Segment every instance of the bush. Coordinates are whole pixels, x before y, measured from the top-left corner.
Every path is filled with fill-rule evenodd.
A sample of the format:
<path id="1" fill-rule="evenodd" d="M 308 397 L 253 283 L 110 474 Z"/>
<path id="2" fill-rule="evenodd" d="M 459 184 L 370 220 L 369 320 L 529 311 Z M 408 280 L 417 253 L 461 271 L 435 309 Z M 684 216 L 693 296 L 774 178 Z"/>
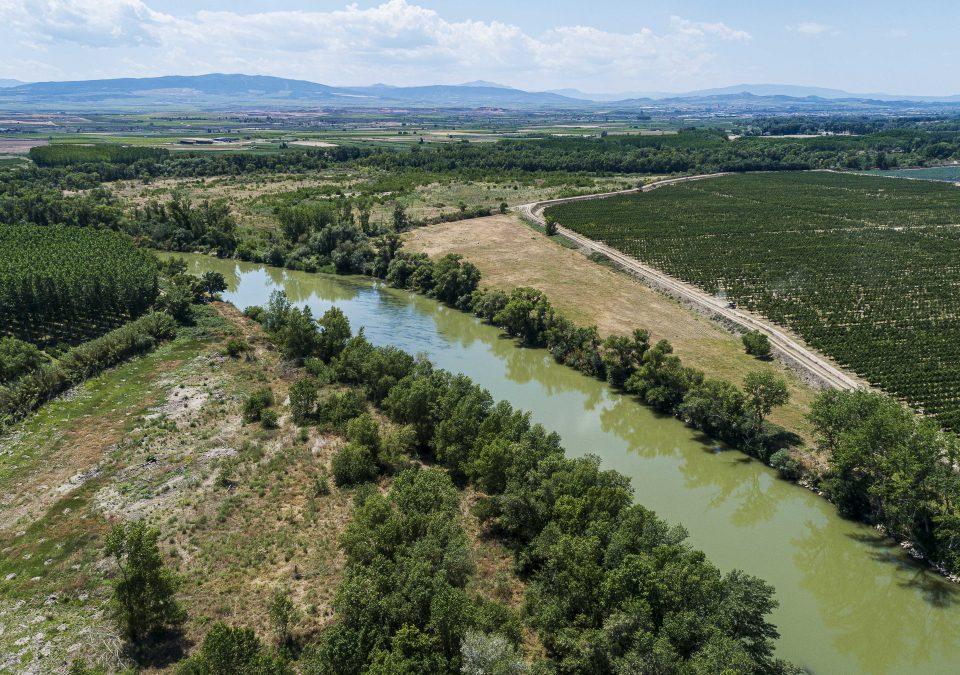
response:
<path id="1" fill-rule="evenodd" d="M 243 310 L 243 314 L 248 318 L 259 323 L 263 323 L 266 313 L 263 307 L 259 306 L 250 306 Z"/>
<path id="2" fill-rule="evenodd" d="M 300 379 L 291 386 L 289 391 L 290 407 L 292 417 L 295 423 L 303 425 L 314 415 L 317 401 L 317 384 L 312 378 L 306 377 Z"/>
<path id="3" fill-rule="evenodd" d="M 276 429 L 279 424 L 279 416 L 275 410 L 268 408 L 261 411 L 260 416 L 260 420 L 261 424 L 264 429 Z"/>
<path id="4" fill-rule="evenodd" d="M 794 481 L 801 477 L 802 473 L 802 466 L 799 460 L 793 456 L 789 449 L 780 449 L 772 454 L 769 461 L 770 466 L 779 472 L 780 477 L 786 480 Z"/>
<path id="5" fill-rule="evenodd" d="M 313 496 L 315 497 L 326 496 L 330 494 L 329 478 L 326 472 L 322 470 L 314 482 L 313 487 Z"/>
<path id="6" fill-rule="evenodd" d="M 272 390 L 267 386 L 256 391 L 249 395 L 244 404 L 243 411 L 243 418 L 245 423 L 251 423 L 261 420 L 263 411 L 274 404 L 274 398 Z"/>
<path id="7" fill-rule="evenodd" d="M 317 417 L 319 422 L 327 428 L 335 430 L 343 430 L 348 421 L 367 411 L 367 404 L 363 396 L 352 390 L 342 392 L 335 392 L 319 403 L 317 407 Z"/>
<path id="8" fill-rule="evenodd" d="M 245 340 L 241 338 L 230 338 L 226 344 L 226 353 L 232 358 L 237 359 L 242 355 L 250 353 L 253 351 L 253 347 Z"/>
<path id="9" fill-rule="evenodd" d="M 335 482 L 339 486 L 350 486 L 374 480 L 378 472 L 371 449 L 355 443 L 349 443 L 336 453 L 332 461 L 332 470 Z"/>
<path id="10" fill-rule="evenodd" d="M 13 337 L 5 337 L 0 340 L 0 384 L 13 381 L 25 374 L 38 370 L 47 361 L 36 346 Z"/>
<path id="11" fill-rule="evenodd" d="M 232 628 L 218 621 L 209 631 L 197 653 L 178 664 L 175 670 L 176 675 L 293 675 L 292 669 L 274 652 L 264 647 L 253 631 L 247 628 Z"/>
<path id="12" fill-rule="evenodd" d="M 750 331 L 742 336 L 742 340 L 747 354 L 759 357 L 768 357 L 771 352 L 771 346 L 767 335 L 759 331 Z"/>

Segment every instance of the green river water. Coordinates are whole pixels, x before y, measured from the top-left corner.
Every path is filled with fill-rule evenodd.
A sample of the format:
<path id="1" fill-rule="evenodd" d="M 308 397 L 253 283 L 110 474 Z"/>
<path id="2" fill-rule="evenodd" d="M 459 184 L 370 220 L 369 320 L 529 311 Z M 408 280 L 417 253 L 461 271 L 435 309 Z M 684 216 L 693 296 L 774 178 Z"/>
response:
<path id="1" fill-rule="evenodd" d="M 195 273 L 211 270 L 223 273 L 230 287 L 224 298 L 238 306 L 265 305 L 272 289 L 283 288 L 293 303 L 310 305 L 316 317 L 335 303 L 347 314 L 355 331 L 362 326 L 372 343 L 394 345 L 413 353 L 425 353 L 437 366 L 468 375 L 494 395 L 530 412 L 535 420 L 560 433 L 569 455 L 597 454 L 606 466 L 631 477 L 637 500 L 672 523 L 681 523 L 689 530 L 691 541 L 725 571 L 738 567 L 775 585 L 780 606 L 773 618 L 781 633 L 777 655 L 802 665 L 812 673 L 960 673 L 960 588 L 910 560 L 901 550 L 871 529 L 839 518 L 831 504 L 810 492 L 777 479 L 771 470 L 739 453 L 720 450 L 696 432 L 611 391 L 606 385 L 555 363 L 544 350 L 520 349 L 490 326 L 418 295 L 386 288 L 365 279 L 303 273 L 195 255 L 185 256 Z"/>

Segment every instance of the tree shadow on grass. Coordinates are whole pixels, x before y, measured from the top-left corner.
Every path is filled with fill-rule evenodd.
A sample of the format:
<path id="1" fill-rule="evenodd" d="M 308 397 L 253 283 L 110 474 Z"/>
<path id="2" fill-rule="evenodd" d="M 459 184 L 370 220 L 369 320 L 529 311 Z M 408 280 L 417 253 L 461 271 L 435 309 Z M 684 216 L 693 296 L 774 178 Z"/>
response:
<path id="1" fill-rule="evenodd" d="M 126 653 L 140 668 L 151 668 L 164 669 L 172 666 L 184 658 L 192 645 L 186 639 L 182 629 L 178 627 L 155 634 L 148 640 L 135 644 L 128 645 Z"/>

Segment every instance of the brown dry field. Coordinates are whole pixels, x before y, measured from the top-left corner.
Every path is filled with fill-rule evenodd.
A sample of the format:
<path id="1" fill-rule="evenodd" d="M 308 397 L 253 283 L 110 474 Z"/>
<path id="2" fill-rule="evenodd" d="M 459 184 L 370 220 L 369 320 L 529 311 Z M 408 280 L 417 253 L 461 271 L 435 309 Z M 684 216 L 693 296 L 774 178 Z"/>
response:
<path id="1" fill-rule="evenodd" d="M 483 276 L 482 285 L 508 290 L 518 286 L 531 286 L 544 291 L 554 305 L 580 324 L 596 324 L 602 335 L 627 334 L 637 327 L 650 330 L 652 340 L 667 339 L 674 345 L 676 354 L 687 364 L 703 371 L 710 377 L 722 378 L 741 384 L 747 374 L 755 370 L 772 369 L 787 378 L 792 401 L 771 416 L 773 421 L 799 434 L 809 442 L 810 429 L 805 417 L 816 392 L 797 375 L 778 362 L 762 362 L 746 354 L 739 338 L 675 300 L 656 291 L 627 275 L 592 261 L 580 252 L 565 248 L 525 225 L 517 216 L 510 214 L 442 224 L 417 229 L 407 235 L 407 248 L 437 256 L 447 253 L 460 253 L 479 267 Z"/>
<path id="2" fill-rule="evenodd" d="M 46 145 L 49 143 L 45 140 L 33 139 L 22 139 L 0 138 L 0 154 L 27 154 L 32 147 Z"/>

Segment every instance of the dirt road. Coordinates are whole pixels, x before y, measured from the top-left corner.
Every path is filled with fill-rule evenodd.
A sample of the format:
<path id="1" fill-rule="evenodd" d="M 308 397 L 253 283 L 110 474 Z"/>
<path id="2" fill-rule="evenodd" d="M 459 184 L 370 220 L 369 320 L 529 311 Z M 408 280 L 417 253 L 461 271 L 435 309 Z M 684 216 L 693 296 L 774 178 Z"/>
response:
<path id="1" fill-rule="evenodd" d="M 732 307 L 724 300 L 715 297 L 688 283 L 679 280 L 605 245 L 558 225 L 558 233 L 569 239 L 585 250 L 599 253 L 652 286 L 689 304 L 698 310 L 713 316 L 744 331 L 758 330 L 767 335 L 774 351 L 780 359 L 817 386 L 840 389 L 865 388 L 866 384 L 853 375 L 842 370 L 828 359 L 788 334 L 785 330 L 754 313 Z M 727 174 L 710 174 L 663 180 L 630 190 L 545 201 L 517 206 L 516 210 L 525 218 L 542 226 L 546 224 L 542 214 L 547 207 L 575 201 L 606 198 L 626 194 L 650 191 L 666 185 L 713 178 Z"/>

